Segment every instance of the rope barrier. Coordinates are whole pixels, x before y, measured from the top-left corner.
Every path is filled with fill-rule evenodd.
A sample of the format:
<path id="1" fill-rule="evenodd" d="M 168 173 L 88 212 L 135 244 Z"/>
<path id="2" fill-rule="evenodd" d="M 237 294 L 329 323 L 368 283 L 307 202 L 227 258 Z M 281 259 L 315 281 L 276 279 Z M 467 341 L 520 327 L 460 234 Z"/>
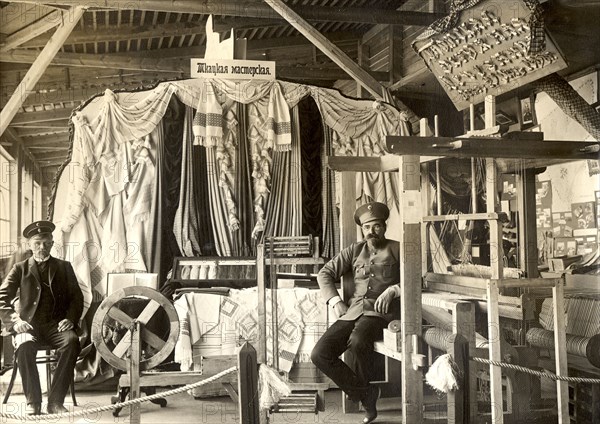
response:
<path id="1" fill-rule="evenodd" d="M 95 408 L 78 411 L 72 413 L 37 415 L 21 415 L 4 413 L 0 413 L 0 417 L 10 419 L 32 421 L 39 421 L 42 419 L 48 421 L 67 416 L 72 418 L 107 411 L 145 402 L 181 393 L 215 381 L 227 375 L 237 371 L 237 367 L 235 366 L 218 373 L 213 376 L 197 382 L 170 390 L 139 398 L 133 399 L 127 401 Z"/>
<path id="2" fill-rule="evenodd" d="M 475 357 L 470 358 L 476 362 L 498 366 L 504 368 L 511 369 L 540 377 L 548 378 L 552 380 L 557 381 L 557 380 L 570 382 L 577 383 L 600 384 L 600 379 L 592 378 L 574 377 L 562 376 L 546 371 L 538 371 L 517 365 L 504 363 L 483 358 Z"/>

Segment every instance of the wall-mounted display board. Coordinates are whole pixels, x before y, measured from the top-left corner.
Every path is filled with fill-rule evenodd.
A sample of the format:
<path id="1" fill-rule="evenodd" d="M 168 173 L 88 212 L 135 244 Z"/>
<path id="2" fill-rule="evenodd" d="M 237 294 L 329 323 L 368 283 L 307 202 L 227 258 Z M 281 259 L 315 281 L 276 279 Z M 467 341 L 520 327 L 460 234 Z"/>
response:
<path id="1" fill-rule="evenodd" d="M 463 110 L 471 104 L 483 102 L 486 95 L 500 95 L 565 68 L 567 64 L 553 42 L 545 32 L 532 40 L 533 34 L 539 34 L 530 27 L 532 11 L 523 1 L 503 2 L 485 0 L 459 13 L 457 24 L 447 31 L 419 38 L 412 45 L 437 78 L 458 110 Z M 545 36 L 545 48 L 535 54 L 531 53 L 530 42 L 538 46 L 543 42 Z"/>

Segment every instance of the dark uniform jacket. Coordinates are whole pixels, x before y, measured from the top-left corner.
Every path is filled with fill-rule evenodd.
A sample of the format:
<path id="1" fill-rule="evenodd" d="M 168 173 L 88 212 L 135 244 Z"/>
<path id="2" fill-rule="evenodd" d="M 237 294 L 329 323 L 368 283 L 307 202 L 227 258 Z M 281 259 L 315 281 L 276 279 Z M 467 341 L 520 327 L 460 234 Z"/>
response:
<path id="1" fill-rule="evenodd" d="M 36 261 L 32 258 L 15 264 L 0 286 L 0 316 L 4 329 L 3 335 L 14 333 L 13 327 L 18 318 L 31 323 L 39 303 L 41 290 L 40 275 Z M 51 257 L 48 260 L 48 267 L 50 287 L 54 302 L 53 316 L 60 320 L 67 318 L 77 327 L 80 318 L 83 310 L 83 296 L 71 264 L 67 261 Z M 19 311 L 15 311 L 14 300 L 19 290 Z"/>
<path id="2" fill-rule="evenodd" d="M 322 297 L 326 302 L 338 294 L 335 284 L 347 271 L 353 271 L 355 290 L 352 297 L 346 302 L 349 307 L 348 312 L 339 319 L 343 320 L 353 320 L 362 315 L 380 316 L 389 321 L 400 318 L 400 304 L 397 298 L 393 300 L 387 314 L 381 314 L 374 311 L 375 300 L 384 290 L 393 285 L 398 285 L 400 281 L 399 266 L 399 242 L 387 239 L 385 245 L 377 250 L 370 252 L 366 241 L 357 242 L 344 249 L 321 269 L 317 277 Z"/>

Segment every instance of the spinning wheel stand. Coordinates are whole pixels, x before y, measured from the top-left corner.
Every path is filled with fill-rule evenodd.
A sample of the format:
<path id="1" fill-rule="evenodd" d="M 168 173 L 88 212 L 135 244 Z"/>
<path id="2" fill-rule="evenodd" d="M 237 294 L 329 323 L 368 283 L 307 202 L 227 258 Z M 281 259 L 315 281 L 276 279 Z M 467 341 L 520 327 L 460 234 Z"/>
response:
<path id="1" fill-rule="evenodd" d="M 156 389 L 152 386 L 143 386 L 144 378 L 144 370 L 151 369 L 163 362 L 173 350 L 179 333 L 179 321 L 174 307 L 168 299 L 155 290 L 145 287 L 125 287 L 115 292 L 105 299 L 99 307 L 94 317 L 92 329 L 92 340 L 102 358 L 115 368 L 128 372 L 129 388 L 120 384 L 118 396 L 114 396 L 111 400 L 112 404 L 124 401 L 129 393 L 130 400 L 140 398 L 140 388 L 144 387 L 143 391 L 148 394 L 154 394 Z M 159 309 L 163 309 L 168 317 L 169 321 L 169 334 L 166 341 L 145 327 Z M 128 330 L 113 349 L 109 348 L 103 335 L 103 331 L 107 317 Z M 144 298 L 150 300 L 137 318 L 133 318 L 119 308 L 118 302 L 127 298 Z M 140 403 L 130 406 L 130 423 L 140 423 Z M 142 358 L 142 342 L 147 346 L 147 350 L 157 352 L 145 359 Z M 167 405 L 166 399 L 161 398 L 151 401 L 163 407 Z M 117 417 L 121 409 L 114 409 L 113 416 Z"/>

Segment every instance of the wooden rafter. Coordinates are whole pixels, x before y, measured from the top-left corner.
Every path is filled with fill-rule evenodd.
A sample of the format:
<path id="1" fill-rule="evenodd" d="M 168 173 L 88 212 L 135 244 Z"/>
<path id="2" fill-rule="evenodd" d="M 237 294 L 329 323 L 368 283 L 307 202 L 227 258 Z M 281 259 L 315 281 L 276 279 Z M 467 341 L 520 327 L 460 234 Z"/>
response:
<path id="1" fill-rule="evenodd" d="M 16 32 L 8 36 L 0 46 L 0 53 L 3 53 L 27 42 L 43 34 L 61 23 L 61 12 L 57 10 L 53 10 L 47 15 Z M 45 43 L 37 47 L 42 47 L 46 44 L 50 37 L 48 36 Z"/>
<path id="2" fill-rule="evenodd" d="M 27 95 L 35 86 L 37 82 L 65 40 L 78 22 L 85 10 L 83 7 L 78 6 L 69 11 L 63 12 L 67 14 L 51 39 L 39 55 L 26 74 L 13 95 L 4 108 L 0 111 L 0 135 L 4 132 L 17 113 Z"/>
<path id="3" fill-rule="evenodd" d="M 21 137 L 35 137 L 46 136 L 52 134 L 64 134 L 68 133 L 68 129 L 66 125 L 63 127 L 58 127 L 42 129 L 40 128 L 21 128 L 17 130 L 17 134 Z"/>
<path id="4" fill-rule="evenodd" d="M 170 23 L 172 24 L 151 25 L 147 25 L 132 27 L 125 27 L 121 25 L 112 25 L 98 28 L 94 31 L 77 30 L 73 32 L 65 42 L 65 44 L 79 44 L 99 42 L 114 42 L 127 39 L 178 36 L 201 33 L 205 32 L 204 24 L 186 23 Z M 23 45 L 23 47 L 32 48 L 43 46 L 49 37 L 38 37 Z"/>
<path id="5" fill-rule="evenodd" d="M 57 53 L 53 59 L 53 64 L 57 65 L 77 67 L 95 67 L 113 69 L 136 70 L 168 72 L 181 73 L 189 74 L 189 60 L 185 60 L 152 58 L 134 57 L 124 54 L 101 55 L 93 54 Z M 3 55 L 2 60 L 6 62 L 28 63 L 32 63 L 35 59 L 37 52 L 32 50 L 27 50 L 17 49 Z"/>
<path id="6" fill-rule="evenodd" d="M 43 122 L 50 121 L 65 120 L 69 118 L 71 114 L 72 110 L 70 109 L 56 109 L 54 110 L 50 110 L 34 112 L 26 112 L 18 113 L 14 118 L 11 123 L 14 125 L 25 124 L 30 124 Z"/>
<path id="7" fill-rule="evenodd" d="M 56 144 L 62 144 L 67 142 L 69 137 L 68 134 L 59 134 L 43 136 L 35 137 L 22 137 L 23 144 L 27 146 L 38 146 Z"/>
<path id="8" fill-rule="evenodd" d="M 362 68 L 342 51 L 342 50 L 330 41 L 293 10 L 280 0 L 265 0 L 275 11 L 288 20 L 289 24 L 295 28 L 355 80 L 359 83 L 377 99 L 383 99 L 384 87 L 364 69 Z"/>
<path id="9" fill-rule="evenodd" d="M 53 65 L 76 67 L 85 67 L 111 69 L 122 70 L 157 72 L 173 72 L 173 78 L 183 75 L 189 75 L 190 57 L 198 56 L 203 54 L 195 49 L 182 49 L 188 56 L 184 58 L 156 57 L 152 55 L 131 55 L 119 54 L 103 55 L 68 53 L 57 53 L 52 61 Z M 336 68 L 325 65 L 315 66 L 290 66 L 277 66 L 277 74 L 282 77 L 291 79 L 306 78 L 317 80 L 327 80 L 331 81 L 346 78 L 348 73 Z M 35 60 L 36 52 L 18 49 L 4 55 L 3 60 L 7 62 L 31 63 Z M 385 81 L 389 79 L 389 72 L 370 72 L 362 69 L 364 74 L 377 83 L 378 80 Z"/>
<path id="10" fill-rule="evenodd" d="M 22 129 L 50 129 L 66 127 L 68 126 L 68 118 L 61 120 L 48 121 L 44 122 L 22 123 L 15 123 L 14 121 L 10 124 L 9 128 Z"/>
<path id="11" fill-rule="evenodd" d="M 225 16 L 238 16 L 251 18 L 274 19 L 281 19 L 279 14 L 275 13 L 271 8 L 260 2 L 219 1 L 215 0 L 202 2 L 183 0 L 104 0 L 95 5 L 99 8 L 123 10 L 128 9 L 181 13 L 202 14 L 209 14 Z M 426 26 L 445 15 L 435 13 L 387 10 L 385 9 L 334 7 L 304 6 L 295 5 L 293 10 L 310 21 L 346 22 L 376 24 L 405 25 Z M 42 5 L 67 6 L 80 6 L 93 7 L 94 3 L 77 0 L 7 0 L 11 2 L 28 3 Z"/>

